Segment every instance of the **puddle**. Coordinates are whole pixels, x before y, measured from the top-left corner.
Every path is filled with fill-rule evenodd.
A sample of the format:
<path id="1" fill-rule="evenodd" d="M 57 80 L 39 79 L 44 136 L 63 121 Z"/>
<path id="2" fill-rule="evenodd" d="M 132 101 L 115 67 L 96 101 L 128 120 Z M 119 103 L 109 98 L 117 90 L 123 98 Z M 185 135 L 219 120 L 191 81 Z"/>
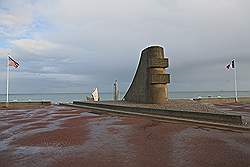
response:
<path id="1" fill-rule="evenodd" d="M 82 116 L 100 116 L 100 115 L 89 112 L 83 112 L 79 114 Z"/>

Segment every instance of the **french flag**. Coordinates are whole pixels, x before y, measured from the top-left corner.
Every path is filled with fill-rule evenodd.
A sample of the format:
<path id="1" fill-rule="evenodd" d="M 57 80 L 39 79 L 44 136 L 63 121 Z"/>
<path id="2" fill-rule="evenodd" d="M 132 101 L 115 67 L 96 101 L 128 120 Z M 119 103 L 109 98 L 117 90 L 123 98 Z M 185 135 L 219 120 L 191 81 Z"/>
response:
<path id="1" fill-rule="evenodd" d="M 231 68 L 234 69 L 235 67 L 235 59 L 233 59 L 230 63 L 226 65 L 226 69 L 230 70 L 229 69 Z"/>

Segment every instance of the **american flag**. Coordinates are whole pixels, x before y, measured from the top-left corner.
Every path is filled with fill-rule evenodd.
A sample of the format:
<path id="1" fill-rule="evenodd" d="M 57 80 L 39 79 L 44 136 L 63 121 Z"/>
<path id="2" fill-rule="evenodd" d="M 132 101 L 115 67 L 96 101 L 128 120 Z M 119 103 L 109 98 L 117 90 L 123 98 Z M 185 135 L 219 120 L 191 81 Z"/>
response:
<path id="1" fill-rule="evenodd" d="M 9 56 L 9 66 L 14 66 L 12 67 L 18 68 L 19 67 L 19 63 L 18 63 L 13 59 Z"/>

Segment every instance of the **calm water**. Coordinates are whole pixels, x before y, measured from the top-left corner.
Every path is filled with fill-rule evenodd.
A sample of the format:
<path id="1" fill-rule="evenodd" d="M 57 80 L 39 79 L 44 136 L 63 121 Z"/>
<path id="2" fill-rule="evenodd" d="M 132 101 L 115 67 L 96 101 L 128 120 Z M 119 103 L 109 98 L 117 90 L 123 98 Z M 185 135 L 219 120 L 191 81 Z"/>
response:
<path id="1" fill-rule="evenodd" d="M 86 100 L 86 96 L 90 96 L 90 94 L 88 93 L 56 93 L 54 94 L 10 94 L 9 96 L 9 100 L 12 101 L 26 101 L 45 100 L 49 100 L 55 103 L 62 102 L 71 102 L 75 100 Z M 235 92 L 231 91 L 222 91 L 224 92 L 218 91 L 205 91 L 203 92 L 169 92 L 169 94 L 170 98 L 175 99 L 188 98 L 188 99 L 192 98 L 203 97 L 233 97 Z M 112 100 L 113 95 L 111 94 L 113 93 L 100 93 L 101 99 L 102 100 Z M 250 91 L 239 91 L 238 94 L 241 97 L 250 97 Z M 0 94 L 0 101 L 5 101 L 6 99 L 6 95 L 2 94 Z M 121 97 L 123 97 L 124 93 L 121 93 Z"/>

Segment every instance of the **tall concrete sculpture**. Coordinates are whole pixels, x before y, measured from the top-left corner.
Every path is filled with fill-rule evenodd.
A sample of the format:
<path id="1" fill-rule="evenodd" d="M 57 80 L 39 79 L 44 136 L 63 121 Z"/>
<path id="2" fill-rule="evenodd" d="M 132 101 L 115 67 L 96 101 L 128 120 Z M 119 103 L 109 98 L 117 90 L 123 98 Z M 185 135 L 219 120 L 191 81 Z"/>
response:
<path id="1" fill-rule="evenodd" d="M 168 58 L 164 58 L 164 51 L 162 47 L 158 46 L 152 46 L 145 49 L 141 52 L 141 56 L 138 67 L 133 80 L 127 92 L 124 97 L 124 100 L 132 102 L 141 103 L 161 103 L 165 102 L 168 95 L 167 83 L 171 82 L 170 81 L 170 75 L 166 74 L 166 70 L 164 69 L 168 67 Z"/>

